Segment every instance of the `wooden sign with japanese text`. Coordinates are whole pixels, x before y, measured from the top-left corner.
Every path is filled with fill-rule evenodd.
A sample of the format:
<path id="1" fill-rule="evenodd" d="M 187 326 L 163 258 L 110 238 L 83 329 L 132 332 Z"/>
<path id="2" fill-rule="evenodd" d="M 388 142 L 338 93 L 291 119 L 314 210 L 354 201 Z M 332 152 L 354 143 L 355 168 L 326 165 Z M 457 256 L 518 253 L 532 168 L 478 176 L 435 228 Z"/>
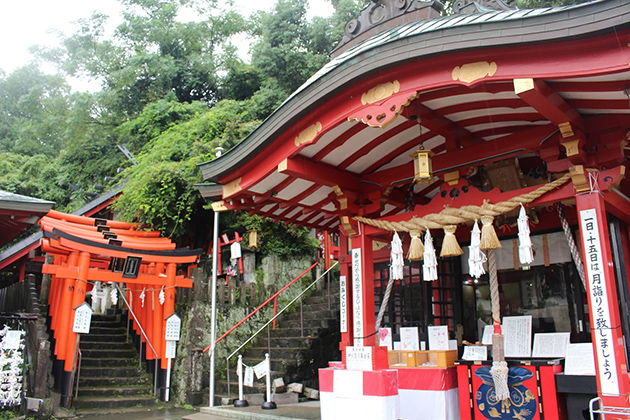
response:
<path id="1" fill-rule="evenodd" d="M 84 303 L 75 308 L 75 313 L 72 332 L 77 333 L 82 333 L 86 334 L 89 333 L 91 321 L 92 314 L 93 310 L 88 304 L 84 302 Z"/>
<path id="2" fill-rule="evenodd" d="M 580 210 L 580 224 L 583 241 L 582 245 L 585 258 L 584 264 L 586 269 L 587 282 L 593 314 L 592 337 L 595 343 L 598 374 L 602 394 L 619 396 L 619 386 L 616 367 L 617 363 L 614 348 L 613 335 L 611 329 L 611 319 L 608 301 L 608 291 L 606 285 L 600 234 L 597 217 L 597 213 L 595 209 Z"/>
<path id="3" fill-rule="evenodd" d="M 353 317 L 354 346 L 363 346 L 364 341 L 363 314 L 364 309 L 363 308 L 362 265 L 362 257 L 361 248 L 352 249 L 352 281 Z"/>

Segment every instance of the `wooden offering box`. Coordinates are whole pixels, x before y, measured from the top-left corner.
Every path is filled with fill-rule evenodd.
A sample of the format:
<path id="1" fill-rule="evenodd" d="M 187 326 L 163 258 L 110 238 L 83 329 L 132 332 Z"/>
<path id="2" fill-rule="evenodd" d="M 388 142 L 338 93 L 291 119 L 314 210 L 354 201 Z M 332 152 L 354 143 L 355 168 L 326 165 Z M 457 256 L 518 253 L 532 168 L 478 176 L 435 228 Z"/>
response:
<path id="1" fill-rule="evenodd" d="M 389 351 L 388 354 L 389 367 L 408 367 L 431 368 L 442 368 L 453 367 L 454 363 L 457 359 L 457 350 L 431 350 L 427 351 Z"/>

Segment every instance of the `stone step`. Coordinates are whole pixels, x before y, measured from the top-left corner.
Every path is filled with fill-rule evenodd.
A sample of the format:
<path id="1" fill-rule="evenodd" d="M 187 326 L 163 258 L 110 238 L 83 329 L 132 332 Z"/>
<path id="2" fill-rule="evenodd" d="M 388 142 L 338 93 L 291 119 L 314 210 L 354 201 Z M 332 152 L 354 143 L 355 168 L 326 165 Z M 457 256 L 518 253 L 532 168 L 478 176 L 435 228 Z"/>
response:
<path id="1" fill-rule="evenodd" d="M 286 328 L 300 328 L 302 324 L 306 328 L 327 328 L 334 323 L 338 323 L 338 319 L 330 318 L 313 319 L 305 320 L 302 323 L 299 318 L 297 320 L 295 319 L 284 320 L 276 325 Z"/>
<path id="2" fill-rule="evenodd" d="M 80 344 L 80 348 L 82 353 L 87 350 L 114 350 L 133 349 L 132 344 L 124 341 L 124 340 L 119 342 L 115 341 L 90 341 L 90 339 L 86 337 L 85 339 L 81 338 Z"/>
<path id="3" fill-rule="evenodd" d="M 119 344 L 121 343 L 125 343 L 127 339 L 127 335 L 125 334 L 123 329 L 123 332 L 119 334 L 105 334 L 101 335 L 87 334 L 81 338 L 81 344 L 88 343 L 109 343 L 114 342 Z"/>
<path id="4" fill-rule="evenodd" d="M 152 396 L 120 396 L 98 397 L 85 397 L 81 396 L 74 400 L 74 404 L 77 409 L 92 409 L 119 408 L 123 407 L 152 406 L 156 405 L 156 399 Z"/>
<path id="5" fill-rule="evenodd" d="M 130 386 L 121 386 L 120 384 L 116 384 L 116 386 L 100 386 L 96 387 L 92 386 L 79 386 L 79 390 L 81 397 L 97 397 L 120 396 L 130 397 L 131 396 L 151 396 L 152 398 L 153 389 L 152 385 L 147 384 Z"/>
<path id="6" fill-rule="evenodd" d="M 303 333 L 304 337 L 316 337 L 321 329 L 320 327 L 308 327 L 305 325 L 303 331 L 299 326 L 296 328 L 291 328 L 285 327 L 278 325 L 274 330 L 272 327 L 270 334 L 272 338 L 291 337 L 300 337 Z M 261 335 L 261 342 L 267 339 L 265 331 Z"/>
<path id="7" fill-rule="evenodd" d="M 131 377 L 135 376 L 144 375 L 144 373 L 139 370 L 138 366 L 133 366 L 111 367 L 108 366 L 104 367 L 99 367 L 81 366 L 81 377 L 106 377 L 110 378 L 123 377 Z"/>
<path id="8" fill-rule="evenodd" d="M 90 332 L 87 334 L 88 336 L 93 335 L 117 335 L 126 334 L 126 329 L 123 327 L 118 325 L 114 326 L 110 324 L 105 324 L 101 326 L 96 326 L 92 325 L 90 328 Z"/>
<path id="9" fill-rule="evenodd" d="M 120 386 L 147 385 L 153 386 L 152 380 L 149 376 L 143 375 L 119 377 L 85 377 L 81 371 L 81 376 L 79 381 L 80 387 L 115 387 Z"/>
<path id="10" fill-rule="evenodd" d="M 100 367 L 137 367 L 138 363 L 137 357 L 135 358 L 115 358 L 111 357 L 107 358 L 87 358 L 83 357 L 81 361 L 81 368 Z"/>
<path id="11" fill-rule="evenodd" d="M 276 347 L 271 349 L 270 353 L 270 358 L 275 359 L 291 360 L 295 360 L 298 356 L 304 349 L 301 347 Z M 255 358 L 257 354 L 262 358 L 264 358 L 266 353 L 269 352 L 269 349 L 266 347 L 252 347 L 247 351 L 247 355 Z"/>
<path id="12" fill-rule="evenodd" d="M 100 349 L 98 348 L 84 348 L 81 344 L 82 359 L 95 358 L 101 359 L 105 358 L 110 357 L 118 359 L 123 358 L 128 358 L 130 359 L 137 358 L 137 353 L 135 349 L 130 346 L 123 346 L 123 348 Z"/>

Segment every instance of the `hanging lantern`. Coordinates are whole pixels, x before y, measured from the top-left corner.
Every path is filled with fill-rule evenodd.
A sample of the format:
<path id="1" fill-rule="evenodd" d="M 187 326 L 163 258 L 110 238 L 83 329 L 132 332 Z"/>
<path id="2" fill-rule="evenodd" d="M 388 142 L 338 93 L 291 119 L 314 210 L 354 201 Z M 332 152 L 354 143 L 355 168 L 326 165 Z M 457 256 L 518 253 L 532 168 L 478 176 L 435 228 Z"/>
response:
<path id="1" fill-rule="evenodd" d="M 419 132 L 419 149 L 409 156 L 413 158 L 414 164 L 414 183 L 430 182 L 433 177 L 432 172 L 432 164 L 431 160 L 435 153 L 430 150 L 425 150 L 423 145 L 422 130 L 422 125 L 420 120 L 418 120 Z"/>
<path id="2" fill-rule="evenodd" d="M 249 246 L 250 248 L 259 249 L 258 236 L 259 231 L 255 229 L 253 229 L 248 232 L 249 234 Z"/>
<path id="3" fill-rule="evenodd" d="M 427 182 L 433 178 L 431 158 L 434 156 L 434 151 L 421 149 L 416 151 L 410 155 L 413 159 L 414 163 L 414 181 L 417 183 Z"/>

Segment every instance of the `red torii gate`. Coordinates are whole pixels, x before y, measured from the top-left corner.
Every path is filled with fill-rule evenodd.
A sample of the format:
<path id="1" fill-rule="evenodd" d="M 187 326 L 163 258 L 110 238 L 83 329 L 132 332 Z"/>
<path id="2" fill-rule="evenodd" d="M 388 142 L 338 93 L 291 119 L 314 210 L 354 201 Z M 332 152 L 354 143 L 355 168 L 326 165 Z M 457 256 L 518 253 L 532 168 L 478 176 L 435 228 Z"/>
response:
<path id="1" fill-rule="evenodd" d="M 42 241 L 42 251 L 54 255 L 54 264 L 44 264 L 42 272 L 52 275 L 49 303 L 49 313 L 55 340 L 54 353 L 58 361 L 63 361 L 62 404 L 66 401 L 71 387 L 70 379 L 75 368 L 74 356 L 78 345 L 77 335 L 72 330 L 73 321 L 72 310 L 84 302 L 89 281 L 127 283 L 127 300 L 155 350 L 162 369 L 167 369 L 165 330 L 165 319 L 174 313 L 175 287 L 192 287 L 192 280 L 183 275 L 177 275 L 178 264 L 196 264 L 202 250 L 179 249 L 167 238 L 162 238 L 159 231 L 141 231 L 138 223 L 130 223 L 72 215 L 52 210 L 39 221 L 45 235 Z M 144 290 L 155 291 L 163 288 L 165 295 L 164 304 L 141 305 L 140 293 Z M 138 323 L 132 322 L 134 330 L 141 336 Z M 156 356 L 147 351 L 146 360 L 154 360 Z"/>

